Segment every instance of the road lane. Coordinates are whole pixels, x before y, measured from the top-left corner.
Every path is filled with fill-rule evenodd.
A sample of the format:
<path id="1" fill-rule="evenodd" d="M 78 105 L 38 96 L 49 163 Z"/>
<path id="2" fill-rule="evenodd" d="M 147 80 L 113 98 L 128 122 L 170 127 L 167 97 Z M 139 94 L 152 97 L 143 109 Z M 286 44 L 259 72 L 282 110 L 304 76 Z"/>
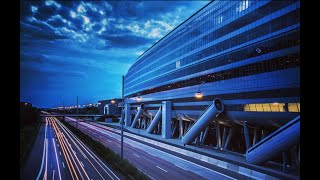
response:
<path id="1" fill-rule="evenodd" d="M 123 177 L 119 172 L 116 172 L 109 167 L 96 155 L 78 138 L 64 125 L 55 118 L 55 125 L 63 134 L 63 136 L 66 140 L 67 141 L 70 148 L 73 152 L 73 157 L 74 155 L 77 160 L 77 157 L 79 161 L 77 161 L 78 165 L 82 168 L 87 170 L 85 171 L 90 179 L 110 179 L 117 180 L 124 179 L 124 175 Z"/>
<path id="2" fill-rule="evenodd" d="M 124 137 L 124 157 L 134 164 L 138 168 L 153 178 L 157 179 L 174 178 L 201 179 L 235 179 L 229 176 L 186 160 L 146 145 L 135 141 L 128 138 Z M 120 145 L 120 135 L 114 133 L 109 130 L 100 128 L 84 122 L 79 122 L 77 127 L 82 131 L 99 141 L 114 151 L 119 154 L 120 150 L 119 143 Z M 69 118 L 65 118 L 72 124 L 74 124 Z M 135 156 L 138 155 L 139 157 Z"/>

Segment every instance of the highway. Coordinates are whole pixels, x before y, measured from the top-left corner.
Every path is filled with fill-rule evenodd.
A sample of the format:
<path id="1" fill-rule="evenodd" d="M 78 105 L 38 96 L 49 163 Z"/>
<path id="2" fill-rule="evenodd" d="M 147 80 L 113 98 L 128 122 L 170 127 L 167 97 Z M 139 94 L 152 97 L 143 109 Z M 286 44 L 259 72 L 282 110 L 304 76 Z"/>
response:
<path id="1" fill-rule="evenodd" d="M 124 158 L 130 162 L 152 179 L 248 179 L 241 176 L 233 176 L 221 173 L 212 169 L 190 161 L 161 150 L 133 140 L 128 138 L 124 137 Z M 96 140 L 100 142 L 120 155 L 121 150 L 120 141 L 120 135 L 110 130 L 105 128 L 101 125 L 93 124 L 95 125 L 84 122 L 76 122 L 79 124 L 75 126 L 76 120 L 72 118 L 66 118 L 67 123 L 68 122 Z"/>
<path id="2" fill-rule="evenodd" d="M 25 164 L 22 168 L 20 174 L 20 179 L 89 179 L 109 179 L 116 180 L 125 179 L 125 177 L 118 172 L 111 169 L 111 167 L 105 163 L 95 154 L 55 117 L 46 117 L 39 131 L 35 142 Z"/>

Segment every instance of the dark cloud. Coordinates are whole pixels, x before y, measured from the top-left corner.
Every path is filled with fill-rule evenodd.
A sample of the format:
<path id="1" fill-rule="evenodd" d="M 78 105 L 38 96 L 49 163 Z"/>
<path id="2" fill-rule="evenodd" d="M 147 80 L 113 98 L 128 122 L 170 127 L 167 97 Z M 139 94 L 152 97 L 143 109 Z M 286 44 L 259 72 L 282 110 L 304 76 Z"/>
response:
<path id="1" fill-rule="evenodd" d="M 142 45 L 144 45 L 148 43 L 153 42 L 149 39 L 137 36 L 131 35 L 119 35 L 117 36 L 106 36 L 106 40 L 107 38 L 111 43 L 112 46 L 116 47 L 127 48 L 136 47 Z"/>

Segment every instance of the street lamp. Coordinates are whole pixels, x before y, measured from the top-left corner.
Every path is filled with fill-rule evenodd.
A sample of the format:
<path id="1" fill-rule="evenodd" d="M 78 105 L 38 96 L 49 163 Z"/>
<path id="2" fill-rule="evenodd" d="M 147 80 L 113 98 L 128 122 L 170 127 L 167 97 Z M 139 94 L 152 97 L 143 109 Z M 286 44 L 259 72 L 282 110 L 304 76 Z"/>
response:
<path id="1" fill-rule="evenodd" d="M 111 100 L 111 103 L 114 104 L 116 102 L 113 100 Z"/>
<path id="2" fill-rule="evenodd" d="M 199 92 L 196 92 L 195 96 L 197 99 L 201 99 L 203 96 L 202 92 L 198 91 Z"/>
<path id="3" fill-rule="evenodd" d="M 136 100 L 139 102 L 143 99 L 139 96 L 139 98 L 138 96 Z"/>

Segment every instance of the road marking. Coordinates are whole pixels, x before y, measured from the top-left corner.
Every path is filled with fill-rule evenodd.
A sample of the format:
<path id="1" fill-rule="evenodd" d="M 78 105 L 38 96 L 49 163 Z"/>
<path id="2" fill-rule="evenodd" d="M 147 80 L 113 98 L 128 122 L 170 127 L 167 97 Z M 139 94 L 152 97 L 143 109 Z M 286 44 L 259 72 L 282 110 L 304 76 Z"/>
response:
<path id="1" fill-rule="evenodd" d="M 139 156 L 134 153 L 133 154 L 133 155 L 139 158 L 141 157 Z"/>
<path id="2" fill-rule="evenodd" d="M 59 147 L 59 144 L 56 145 Z"/>
<path id="3" fill-rule="evenodd" d="M 186 171 L 190 171 L 176 164 L 173 164 L 176 166 Z"/>
<path id="4" fill-rule="evenodd" d="M 79 162 L 82 164 L 83 168 L 84 167 L 84 163 L 83 165 L 82 161 Z"/>
<path id="5" fill-rule="evenodd" d="M 59 151 L 59 152 L 61 156 L 61 151 Z"/>
<path id="6" fill-rule="evenodd" d="M 65 162 L 62 162 L 63 168 L 65 168 L 64 163 Z"/>
<path id="7" fill-rule="evenodd" d="M 106 141 L 110 142 L 112 141 L 108 140 Z"/>
<path id="8" fill-rule="evenodd" d="M 158 168 L 165 172 L 168 172 L 166 170 L 161 168 L 162 167 L 156 166 Z"/>
<path id="9" fill-rule="evenodd" d="M 54 180 L 55 169 L 54 171 L 53 169 L 53 180 Z"/>
<path id="10" fill-rule="evenodd" d="M 118 145 L 119 148 L 122 148 L 120 147 L 122 146 Z"/>
<path id="11" fill-rule="evenodd" d="M 59 164 L 57 155 L 56 150 L 54 139 L 52 138 L 53 143 L 54 147 L 54 149 L 56 160 L 57 165 L 58 169 L 59 180 L 60 179 L 61 180 L 61 176 Z M 61 151 L 60 154 L 61 156 Z"/>

